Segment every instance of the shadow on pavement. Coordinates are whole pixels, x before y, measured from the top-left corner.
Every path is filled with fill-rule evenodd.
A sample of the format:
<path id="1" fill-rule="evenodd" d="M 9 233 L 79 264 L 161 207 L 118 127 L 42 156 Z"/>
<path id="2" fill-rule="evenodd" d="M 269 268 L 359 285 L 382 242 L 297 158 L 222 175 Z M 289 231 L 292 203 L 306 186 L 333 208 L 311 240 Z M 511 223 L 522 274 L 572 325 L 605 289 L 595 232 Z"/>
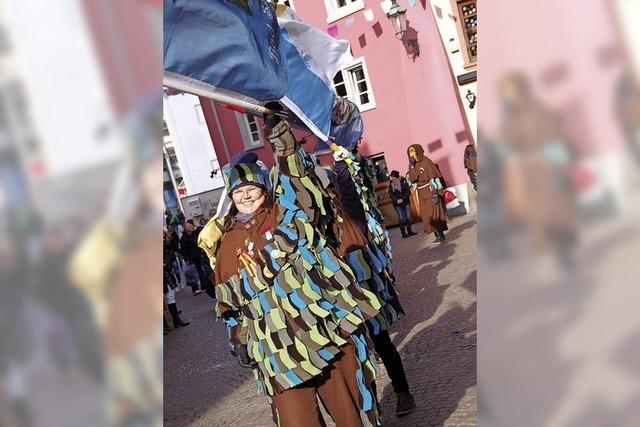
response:
<path id="1" fill-rule="evenodd" d="M 180 427 L 189 425 L 200 418 L 222 399 L 231 394 L 247 382 L 253 382 L 251 370 L 240 367 L 229 352 L 225 328 L 222 322 L 216 321 L 213 311 L 213 300 L 204 293 L 193 297 L 188 287 L 177 294 L 177 306 L 183 313 L 181 317 L 190 321 L 190 325 L 173 331 L 164 337 L 164 425 L 168 427 Z M 268 409 L 266 400 L 263 405 Z M 250 397 L 255 398 L 257 393 Z"/>
<path id="2" fill-rule="evenodd" d="M 416 399 L 417 406 L 414 414 L 401 418 L 395 418 L 396 397 L 391 384 L 386 385 L 379 396 L 383 410 L 383 426 L 414 426 L 441 425 L 455 411 L 468 388 L 476 385 L 476 300 L 465 309 L 457 304 L 442 314 L 434 324 L 428 326 L 409 339 L 401 350 L 402 357 L 410 387 Z M 406 314 L 392 329 L 393 342 L 397 345 L 403 343 L 417 324 L 427 322 L 436 314 L 444 299 L 445 292 L 452 286 L 461 287 L 476 295 L 477 272 L 474 268 L 461 283 L 450 283 L 438 284 L 438 275 L 452 263 L 456 250 L 456 240 L 462 233 L 476 225 L 476 220 L 471 218 L 451 229 L 447 234 L 447 241 L 443 244 L 431 244 L 432 235 L 422 236 L 427 239 L 426 246 L 416 251 L 414 245 L 408 245 L 403 242 L 395 246 L 395 270 L 405 274 L 398 274 L 397 289 Z M 475 404 L 473 407 L 464 408 L 462 412 L 473 418 L 476 412 Z M 379 369 L 385 368 L 380 364 Z"/>
<path id="3" fill-rule="evenodd" d="M 400 297 L 400 301 L 405 311 L 405 316 L 392 328 L 393 340 L 396 345 L 402 342 L 415 325 L 431 318 L 436 312 L 443 300 L 444 294 L 449 285 L 438 285 L 438 273 L 449 265 L 456 249 L 455 240 L 461 233 L 475 225 L 476 220 L 470 220 L 453 228 L 447 235 L 447 241 L 442 244 L 429 244 L 416 253 L 409 247 L 398 245 L 393 247 L 401 249 L 394 254 L 394 270 L 397 276 L 396 287 Z M 406 274 L 399 274 L 400 270 Z M 430 239 L 431 235 L 426 237 Z"/>
<path id="4" fill-rule="evenodd" d="M 475 219 L 470 219 L 463 223 L 454 227 L 447 232 L 444 233 L 447 239 L 444 245 L 448 242 L 456 241 L 455 240 L 462 232 L 475 226 L 477 222 Z"/>
<path id="5" fill-rule="evenodd" d="M 610 231 L 581 249 L 576 268 L 560 271 L 547 271 L 538 266 L 523 249 L 513 253 L 509 265 L 494 266 L 489 263 L 482 269 L 485 283 L 483 299 L 500 303 L 500 310 L 488 310 L 484 316 L 480 333 L 485 341 L 477 358 L 483 367 L 480 380 L 483 396 L 482 420 L 485 424 L 508 425 L 519 419 L 522 427 L 545 425 L 587 426 L 596 425 L 638 425 L 624 423 L 636 419 L 640 412 L 637 405 L 614 404 L 608 399 L 616 391 L 615 374 L 637 382 L 640 375 L 634 355 L 640 343 L 640 334 L 631 332 L 633 325 L 631 316 L 622 322 L 612 317 L 603 335 L 597 329 L 584 333 L 609 305 L 619 306 L 626 313 L 623 302 L 627 291 L 625 283 L 633 277 L 603 283 L 603 277 L 613 277 L 618 268 L 629 268 L 620 246 L 631 244 L 637 234 L 637 227 L 627 227 Z M 532 274 L 540 271 L 547 274 L 537 277 Z M 516 276 L 525 270 L 528 276 Z M 496 378 L 503 378 L 496 386 Z"/>
<path id="6" fill-rule="evenodd" d="M 460 306 L 452 308 L 442 315 L 436 323 L 426 328 L 411 339 L 403 349 L 403 353 L 413 355 L 404 363 L 412 392 L 416 397 L 416 410 L 406 417 L 396 418 L 392 410 L 396 402 L 395 392 L 390 384 L 385 387 L 381 396 L 381 404 L 386 410 L 383 415 L 383 426 L 441 426 L 458 407 L 459 402 L 468 388 L 476 385 L 476 302 L 465 309 Z M 475 414 L 475 407 L 467 408 L 469 414 Z"/>

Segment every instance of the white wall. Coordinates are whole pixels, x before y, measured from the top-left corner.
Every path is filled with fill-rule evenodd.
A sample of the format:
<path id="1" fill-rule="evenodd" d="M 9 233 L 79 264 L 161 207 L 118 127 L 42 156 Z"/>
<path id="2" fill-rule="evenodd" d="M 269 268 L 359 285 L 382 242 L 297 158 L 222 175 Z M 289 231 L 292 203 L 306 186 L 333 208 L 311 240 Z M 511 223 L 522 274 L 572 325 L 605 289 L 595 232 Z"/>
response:
<path id="1" fill-rule="evenodd" d="M 456 22 L 449 15 L 454 15 L 452 5 L 450 0 L 431 0 L 431 4 L 434 9 L 434 15 L 437 26 L 444 44 L 444 47 L 453 71 L 454 77 L 461 75 L 476 69 L 476 66 L 464 69 L 463 43 L 460 39 Z M 456 80 L 456 83 L 465 112 L 474 140 L 477 144 L 477 112 L 479 97 L 476 101 L 476 105 L 473 110 L 469 108 L 469 103 L 466 98 L 468 89 L 478 97 L 477 82 L 470 83 L 462 86 L 458 85 Z M 458 52 L 452 53 L 452 48 L 449 41 L 453 37 L 459 49 Z M 437 6 L 442 10 L 442 18 L 438 18 L 434 8 Z"/>
<path id="2" fill-rule="evenodd" d="M 457 76 L 467 73 L 476 69 L 475 66 L 465 68 L 463 51 L 464 45 L 460 37 L 458 30 L 458 24 L 450 16 L 455 16 L 451 0 L 429 0 L 434 10 L 434 16 L 451 68 L 455 82 L 468 124 L 474 140 L 477 145 L 477 114 L 479 98 L 476 99 L 476 104 L 473 109 L 469 108 L 469 103 L 466 97 L 469 90 L 478 97 L 477 81 L 463 85 L 459 85 L 457 81 Z M 471 183 L 456 186 L 452 189 L 458 197 L 458 200 L 464 202 L 468 212 L 475 212 L 475 207 L 471 206 L 469 192 L 474 192 Z M 442 17 L 440 18 L 436 12 L 435 7 L 440 7 Z M 454 40 L 453 45 L 449 40 L 453 38 Z M 457 52 L 453 49 L 457 46 Z M 462 157 L 458 161 L 463 162 Z"/>
<path id="3" fill-rule="evenodd" d="M 637 18 L 640 13 L 640 0 L 615 0 L 614 6 L 618 21 L 621 25 L 623 34 L 628 52 L 631 58 L 632 63 L 636 70 L 636 74 L 640 72 L 640 46 L 637 44 L 640 39 L 640 26 L 637 25 Z"/>
<path id="4" fill-rule="evenodd" d="M 27 2 L 19 1 L 8 1 L 4 6 L 4 19 L 8 28 L 18 73 L 24 86 L 33 124 L 33 130 L 39 141 L 41 154 L 47 170 L 42 178 L 53 177 L 111 162 L 121 157 L 124 153 L 122 141 L 118 134 L 109 96 L 90 37 L 90 32 L 85 20 L 80 0 L 36 0 Z M 99 138 L 100 129 L 110 129 L 103 133 L 104 137 Z"/>
<path id="5" fill-rule="evenodd" d="M 165 117 L 185 184 L 187 195 L 191 195 L 223 187 L 224 183 L 220 172 L 214 180 L 210 176 L 212 169 L 212 163 L 218 168 L 216 154 L 203 116 L 198 97 L 188 94 L 180 94 L 164 97 L 163 108 Z"/>

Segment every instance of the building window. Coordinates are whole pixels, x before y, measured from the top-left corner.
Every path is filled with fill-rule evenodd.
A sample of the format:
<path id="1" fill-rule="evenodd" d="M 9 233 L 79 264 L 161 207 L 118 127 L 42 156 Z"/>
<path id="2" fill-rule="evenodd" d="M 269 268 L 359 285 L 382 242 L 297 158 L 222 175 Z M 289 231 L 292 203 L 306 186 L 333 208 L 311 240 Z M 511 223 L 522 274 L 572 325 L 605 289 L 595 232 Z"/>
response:
<path id="1" fill-rule="evenodd" d="M 349 65 L 337 73 L 333 81 L 335 90 L 338 95 L 349 100 L 357 105 L 361 111 L 366 111 L 375 108 L 375 102 L 371 88 L 371 84 L 368 75 L 365 62 L 363 58 L 359 58 Z"/>
<path id="2" fill-rule="evenodd" d="M 375 184 L 389 180 L 389 173 L 384 153 L 378 153 L 370 156 L 372 170 L 370 171 L 375 181 Z"/>
<path id="3" fill-rule="evenodd" d="M 163 120 L 163 136 L 170 136 L 170 133 L 167 124 L 165 120 Z"/>
<path id="4" fill-rule="evenodd" d="M 334 79 L 334 87 L 337 94 L 338 95 L 344 98 L 348 98 L 348 94 L 347 90 L 346 85 L 342 71 L 338 71 Z"/>
<path id="5" fill-rule="evenodd" d="M 324 0 L 325 6 L 327 13 L 327 23 L 330 23 L 336 21 L 356 12 L 365 8 L 364 0 Z"/>
<path id="6" fill-rule="evenodd" d="M 173 147 L 166 147 L 166 150 L 167 156 L 169 160 L 169 165 L 173 174 L 175 179 L 182 178 L 182 176 L 177 156 Z"/>
<path id="7" fill-rule="evenodd" d="M 245 147 L 248 150 L 256 148 L 263 147 L 262 136 L 259 125 L 255 117 L 251 115 L 236 113 L 236 117 Z"/>
<path id="8" fill-rule="evenodd" d="M 477 0 L 452 0 L 454 11 L 457 15 L 456 24 L 458 28 L 458 33 L 461 41 L 461 46 L 465 62 L 465 69 L 477 64 Z"/>

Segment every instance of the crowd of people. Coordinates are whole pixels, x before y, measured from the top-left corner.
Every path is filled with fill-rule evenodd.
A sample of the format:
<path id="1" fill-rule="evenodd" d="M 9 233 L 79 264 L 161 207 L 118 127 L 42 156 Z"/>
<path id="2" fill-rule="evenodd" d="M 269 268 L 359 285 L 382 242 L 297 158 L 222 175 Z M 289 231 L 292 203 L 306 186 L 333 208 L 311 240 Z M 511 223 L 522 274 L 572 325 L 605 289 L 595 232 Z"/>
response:
<path id="1" fill-rule="evenodd" d="M 165 313 L 169 313 L 169 318 L 164 317 L 164 335 L 168 334 L 171 330 L 171 324 L 174 329 L 189 325 L 190 322 L 180 317 L 181 311 L 177 309 L 175 293 L 189 287 L 194 295 L 199 295 L 204 292 L 215 300 L 215 294 L 213 276 L 206 254 L 197 244 L 199 234 L 207 220 L 202 218 L 196 227 L 194 219 L 187 220 L 179 208 L 174 212 L 167 209 L 165 213 L 165 226 L 163 240 L 163 290 L 165 298 Z"/>
<path id="2" fill-rule="evenodd" d="M 196 225 L 179 212 L 167 212 L 165 239 L 165 293 L 174 327 L 187 326 L 175 304 L 175 289 L 181 288 L 182 279 L 198 295 L 204 288 L 216 301 L 216 313 L 227 325 L 230 350 L 241 366 L 252 370 L 259 390 L 265 394 L 271 407 L 274 421 L 278 426 L 325 425 L 317 401 L 318 397 L 334 421 L 341 426 L 380 426 L 380 410 L 377 399 L 375 357 L 385 367 L 396 395 L 396 415 L 401 417 L 414 411 L 416 403 L 399 353 L 389 336 L 390 328 L 405 314 L 395 286 L 392 264 L 392 249 L 382 214 L 378 207 L 367 158 L 358 153 L 357 147 L 347 148 L 332 144 L 334 164 L 330 169 L 321 167 L 314 156 L 303 151 L 287 123 L 278 115 L 271 113 L 265 117 L 264 133 L 273 150 L 276 165 L 269 175 L 255 153 L 238 153 L 222 170 L 227 194 L 230 200 L 228 211 Z M 408 170 L 405 178 L 397 171 L 391 172 L 388 192 L 399 219 L 402 238 L 414 237 L 410 208 L 412 204 L 411 186 L 416 188 L 419 213 L 426 233 L 435 233 L 437 243 L 443 242 L 447 223 L 444 199 L 445 182 L 437 166 L 426 157 L 421 146 L 413 145 L 407 151 Z"/>

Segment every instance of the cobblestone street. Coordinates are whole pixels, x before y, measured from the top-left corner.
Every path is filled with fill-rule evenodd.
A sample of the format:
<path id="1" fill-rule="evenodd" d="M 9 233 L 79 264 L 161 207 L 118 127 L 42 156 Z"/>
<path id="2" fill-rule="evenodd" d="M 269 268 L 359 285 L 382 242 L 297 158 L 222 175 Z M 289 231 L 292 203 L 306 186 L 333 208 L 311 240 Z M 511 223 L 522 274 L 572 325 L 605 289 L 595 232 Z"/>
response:
<path id="1" fill-rule="evenodd" d="M 396 286 L 407 315 L 394 326 L 391 336 L 402 356 L 411 390 L 415 394 L 417 406 L 415 412 L 403 418 L 395 418 L 395 396 L 383 366 L 379 364 L 377 386 L 382 407 L 384 426 L 476 426 L 476 218 L 473 214 L 453 219 L 445 244 L 431 244 L 435 236 L 423 234 L 420 222 L 412 226 L 419 235 L 402 240 L 398 227 L 390 231 L 394 252 L 394 271 L 397 278 Z M 257 426 L 272 426 L 270 410 L 264 396 L 258 395 L 254 381 L 249 371 L 240 367 L 229 353 L 223 324 L 215 320 L 213 301 L 205 294 L 194 297 L 188 288 L 178 294 L 178 306 L 183 312 L 182 317 L 191 321 L 191 325 L 171 332 L 165 337 L 164 354 L 164 423 L 166 427 Z"/>

